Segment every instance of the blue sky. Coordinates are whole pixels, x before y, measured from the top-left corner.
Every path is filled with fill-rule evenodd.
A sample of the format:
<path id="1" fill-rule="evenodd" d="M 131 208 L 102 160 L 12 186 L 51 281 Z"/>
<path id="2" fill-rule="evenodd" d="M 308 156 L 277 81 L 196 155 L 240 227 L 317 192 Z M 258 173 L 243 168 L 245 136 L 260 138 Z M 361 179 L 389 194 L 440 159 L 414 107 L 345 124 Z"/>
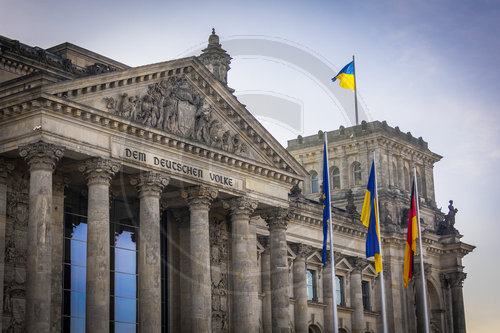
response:
<path id="1" fill-rule="evenodd" d="M 357 81 L 361 99 L 371 120 L 383 120 L 429 142 L 429 149 L 445 157 L 435 166 L 435 182 L 438 207 L 447 207 L 449 199 L 453 199 L 458 210 L 456 227 L 464 234 L 463 241 L 476 245 L 477 249 L 463 260 L 469 275 L 464 285 L 468 330 L 475 332 L 500 331 L 500 322 L 498 318 L 500 293 L 495 277 L 499 272 L 496 254 L 500 252 L 496 211 L 499 180 L 500 138 L 499 95 L 500 5 L 498 1 L 293 1 L 254 1 L 246 3 L 209 1 L 196 1 L 185 3 L 162 1 L 123 1 L 118 5 L 111 1 L 1 1 L 0 8 L 0 34 L 45 48 L 67 41 L 133 66 L 173 59 L 206 42 L 211 29 L 215 27 L 222 41 L 255 36 L 267 40 L 279 40 L 302 49 L 336 69 L 341 68 L 356 54 Z M 302 102 L 304 116 L 303 135 L 315 134 L 319 129 L 335 129 L 348 123 L 325 90 L 324 85 L 299 67 L 281 59 L 272 59 L 255 55 L 240 55 L 233 60 L 228 83 L 239 93 L 258 90 L 289 96 Z M 263 121 L 282 144 L 297 135 L 277 125 Z"/>

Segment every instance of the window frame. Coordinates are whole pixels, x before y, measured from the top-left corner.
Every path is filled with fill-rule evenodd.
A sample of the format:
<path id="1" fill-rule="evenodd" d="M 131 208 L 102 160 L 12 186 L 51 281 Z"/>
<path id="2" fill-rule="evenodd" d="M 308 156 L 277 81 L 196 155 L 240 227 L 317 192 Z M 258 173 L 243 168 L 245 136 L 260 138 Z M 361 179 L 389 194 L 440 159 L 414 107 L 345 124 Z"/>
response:
<path id="1" fill-rule="evenodd" d="M 362 168 L 362 166 L 360 162 L 356 161 L 352 163 L 351 172 L 352 170 L 353 184 L 355 186 L 359 186 L 363 185 Z M 359 166 L 359 170 L 357 169 Z"/>
<path id="2" fill-rule="evenodd" d="M 311 268 L 306 268 L 306 278 L 307 296 L 307 300 L 313 302 L 318 302 L 318 282 L 317 284 L 318 276 L 318 270 Z M 311 277 L 312 285 L 309 284 L 309 272 L 311 275 L 310 274 Z M 310 290 L 310 286 L 313 294 L 311 298 L 311 296 L 309 292 Z"/>

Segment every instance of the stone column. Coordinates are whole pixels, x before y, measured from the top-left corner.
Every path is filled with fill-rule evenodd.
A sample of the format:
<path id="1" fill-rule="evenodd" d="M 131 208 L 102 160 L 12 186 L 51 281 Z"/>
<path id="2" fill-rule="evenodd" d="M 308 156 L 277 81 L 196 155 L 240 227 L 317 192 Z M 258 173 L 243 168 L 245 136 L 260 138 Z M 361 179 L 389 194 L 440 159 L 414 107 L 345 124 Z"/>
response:
<path id="1" fill-rule="evenodd" d="M 261 275 L 262 291 L 264 295 L 262 302 L 262 318 L 264 333 L 272 333 L 271 298 L 271 289 L 270 266 L 270 246 L 269 237 L 263 236 L 259 236 L 259 240 L 260 244 L 264 247 L 264 251 L 261 255 Z"/>
<path id="2" fill-rule="evenodd" d="M 453 332 L 464 333 L 466 332 L 465 313 L 464 307 L 463 292 L 463 283 L 467 275 L 466 273 L 462 272 L 453 272 L 445 274 L 445 277 L 451 289 L 452 306 L 453 320 Z"/>
<path id="3" fill-rule="evenodd" d="M 365 328 L 364 315 L 364 311 L 362 293 L 362 271 L 366 263 L 365 259 L 353 257 L 349 259 L 349 260 L 353 268 L 350 275 L 351 283 L 351 305 L 354 309 L 352 316 L 352 333 L 363 333 Z"/>
<path id="4" fill-rule="evenodd" d="M 195 186 L 182 191 L 181 196 L 187 200 L 190 211 L 190 244 L 191 278 L 191 323 L 193 332 L 211 332 L 211 285 L 210 252 L 209 225 L 209 210 L 212 200 L 217 197 L 217 190 L 203 186 Z"/>
<path id="5" fill-rule="evenodd" d="M 231 217 L 231 226 L 232 234 L 231 238 L 232 258 L 232 280 L 233 288 L 232 303 L 233 309 L 232 313 L 233 319 L 233 332 L 258 332 L 258 318 L 255 312 L 255 306 L 257 291 L 252 268 L 254 265 L 249 247 L 250 236 L 249 231 L 249 224 L 250 216 L 257 206 L 257 202 L 244 197 L 232 199 L 224 202 L 224 208 L 229 209 Z M 254 252 L 257 252 L 255 247 Z"/>
<path id="6" fill-rule="evenodd" d="M 27 259 L 26 302 L 26 311 L 25 316 L 27 332 L 48 332 L 50 328 L 51 284 L 52 254 L 52 236 L 51 232 L 52 218 L 52 175 L 59 159 L 63 156 L 65 148 L 40 141 L 39 142 L 19 147 L 20 156 L 24 158 L 29 167 L 30 173 L 29 208 Z"/>
<path id="7" fill-rule="evenodd" d="M 131 184 L 136 186 L 139 193 L 140 206 L 139 249 L 139 265 L 138 269 L 139 277 L 138 289 L 139 295 L 139 323 L 140 331 L 146 333 L 160 333 L 162 325 L 161 282 L 160 233 L 160 198 L 162 190 L 169 183 L 169 177 L 155 172 L 148 172 L 139 175 L 138 177 L 131 177 Z"/>
<path id="8" fill-rule="evenodd" d="M 11 162 L 3 158 L 0 158 L 0 331 L 2 331 L 2 322 L 1 318 L 3 318 L 4 281 L 5 259 L 5 236 L 6 220 L 7 198 L 7 179 L 9 172 L 14 169 L 14 164 Z"/>
<path id="9" fill-rule="evenodd" d="M 98 158 L 93 158 L 84 162 L 79 169 L 86 176 L 88 187 L 88 207 L 87 230 L 87 262 L 86 285 L 86 332 L 109 332 L 110 296 L 110 252 L 109 199 L 109 188 L 111 180 L 115 173 L 119 171 L 119 165 L 109 160 Z"/>
<path id="10" fill-rule="evenodd" d="M 270 233 L 270 263 L 271 285 L 272 325 L 272 333 L 289 333 L 289 297 L 288 292 L 289 288 L 288 273 L 287 247 L 286 238 L 286 230 L 288 223 L 291 218 L 291 213 L 288 209 L 282 208 L 274 208 L 267 211 L 262 215 L 269 227 Z"/>
<path id="11" fill-rule="evenodd" d="M 297 255 L 293 264 L 293 286 L 295 302 L 294 310 L 295 316 L 295 329 L 296 333 L 308 333 L 308 296 L 307 291 L 306 268 L 306 259 L 312 252 L 312 247 L 304 244 L 296 244 L 291 248 Z"/>
<path id="12" fill-rule="evenodd" d="M 337 333 L 334 330 L 333 305 L 332 288 L 331 281 L 332 277 L 331 270 L 331 258 L 329 250 L 327 253 L 326 264 L 323 269 L 323 301 L 326 306 L 324 310 L 324 323 L 325 333 Z M 338 294 L 337 297 L 341 297 Z"/>

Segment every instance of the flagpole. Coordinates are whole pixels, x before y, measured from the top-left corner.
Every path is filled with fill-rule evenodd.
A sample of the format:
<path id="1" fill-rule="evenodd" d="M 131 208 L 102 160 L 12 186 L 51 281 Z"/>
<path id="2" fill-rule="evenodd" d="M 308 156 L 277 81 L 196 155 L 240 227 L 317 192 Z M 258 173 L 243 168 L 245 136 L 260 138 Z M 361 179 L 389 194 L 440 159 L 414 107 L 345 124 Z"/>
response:
<path id="1" fill-rule="evenodd" d="M 379 236 L 379 244 L 380 256 L 381 262 L 383 262 L 382 257 L 382 238 L 380 230 L 379 206 L 378 190 L 375 157 L 375 150 L 373 153 L 374 176 L 375 184 L 376 207 L 377 221 L 378 221 L 377 226 L 377 233 Z M 384 274 L 384 270 L 382 269 L 379 274 L 381 296 L 382 314 L 383 332 L 386 333 L 388 332 L 387 322 L 386 309 L 385 295 Z"/>
<path id="2" fill-rule="evenodd" d="M 334 326 L 334 333 L 338 333 L 338 327 L 337 304 L 335 282 L 336 275 L 335 274 L 335 265 L 333 245 L 333 220 L 331 210 L 331 199 L 328 203 L 328 207 L 330 220 L 328 224 L 329 226 L 330 257 L 331 279 L 332 301 L 332 306 Z M 327 173 L 329 176 L 328 165 L 328 148 L 327 131 L 325 131 L 324 134 L 325 151 L 326 159 L 326 163 L 324 163 L 327 169 Z M 330 190 L 330 187 L 328 183 L 328 190 Z M 323 188 L 325 185 L 323 182 Z M 328 198 L 331 198 L 330 194 Z"/>
<path id="3" fill-rule="evenodd" d="M 419 205 L 419 196 L 417 179 L 416 174 L 416 169 L 414 166 L 414 177 L 416 205 L 416 209 L 418 232 L 419 245 L 420 259 L 420 267 L 422 282 L 422 294 L 424 310 L 425 329 L 425 333 L 430 333 L 429 324 L 428 314 L 427 295 L 427 291 L 424 266 L 423 253 L 421 230 L 420 220 Z"/>
<path id="4" fill-rule="evenodd" d="M 358 112 L 357 93 L 356 75 L 355 66 L 355 58 L 353 54 L 353 66 L 354 84 L 354 89 L 355 107 L 355 115 L 356 125 L 359 125 Z"/>

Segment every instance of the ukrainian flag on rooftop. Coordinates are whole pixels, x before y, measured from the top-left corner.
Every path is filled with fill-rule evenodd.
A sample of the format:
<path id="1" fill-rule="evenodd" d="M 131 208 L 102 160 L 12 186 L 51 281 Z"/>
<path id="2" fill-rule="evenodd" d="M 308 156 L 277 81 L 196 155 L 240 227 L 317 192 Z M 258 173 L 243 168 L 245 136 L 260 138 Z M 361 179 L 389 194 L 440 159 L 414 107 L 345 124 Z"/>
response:
<path id="1" fill-rule="evenodd" d="M 332 82 L 334 82 L 338 79 L 340 82 L 340 86 L 343 88 L 348 89 L 355 90 L 354 69 L 354 64 L 352 60 L 351 62 L 344 67 L 336 76 L 332 78 Z"/>

